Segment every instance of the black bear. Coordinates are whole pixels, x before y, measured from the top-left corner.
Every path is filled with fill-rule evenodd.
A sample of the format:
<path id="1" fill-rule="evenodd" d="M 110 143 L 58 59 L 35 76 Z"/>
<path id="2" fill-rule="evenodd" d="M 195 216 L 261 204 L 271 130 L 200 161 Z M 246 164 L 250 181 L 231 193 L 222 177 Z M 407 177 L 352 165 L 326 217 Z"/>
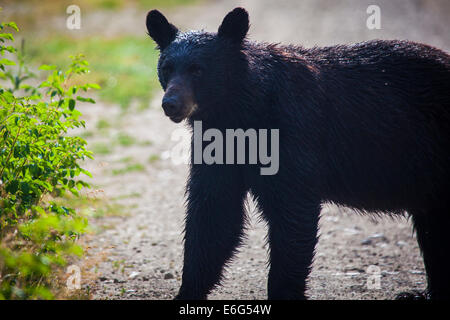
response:
<path id="1" fill-rule="evenodd" d="M 350 207 L 363 212 L 411 215 L 424 261 L 427 275 L 427 291 L 422 294 L 422 298 L 450 298 L 450 136 L 450 56 L 441 50 L 415 42 L 374 40 L 355 44 L 306 49 L 302 47 L 252 42 L 246 39 L 249 26 L 248 14 L 245 9 L 237 8 L 226 15 L 217 33 L 198 31 L 181 32 L 156 9 L 148 13 L 146 23 L 148 32 L 160 49 L 158 76 L 165 93 L 162 104 L 165 114 L 177 123 L 185 119 L 192 128 L 200 120 L 203 130 L 214 128 L 225 135 L 227 129 L 279 129 L 279 169 L 276 174 L 264 175 L 260 173 L 261 163 L 228 164 L 192 162 L 187 187 L 187 209 L 184 238 L 184 263 L 181 287 L 176 299 L 205 299 L 210 291 L 220 282 L 223 269 L 242 242 L 246 220 L 244 200 L 248 192 L 254 197 L 268 226 L 268 240 L 270 247 L 270 268 L 268 282 L 268 299 L 304 299 L 306 282 L 314 255 L 321 204 L 328 202 Z"/>

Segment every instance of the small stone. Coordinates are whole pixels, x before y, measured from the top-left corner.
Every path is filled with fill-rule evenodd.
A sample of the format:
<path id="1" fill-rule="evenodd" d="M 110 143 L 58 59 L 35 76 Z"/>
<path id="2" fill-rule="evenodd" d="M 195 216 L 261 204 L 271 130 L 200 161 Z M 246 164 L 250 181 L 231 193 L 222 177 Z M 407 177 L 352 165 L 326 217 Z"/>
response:
<path id="1" fill-rule="evenodd" d="M 410 270 L 408 271 L 412 274 L 424 274 L 424 272 L 419 270 Z"/>
<path id="2" fill-rule="evenodd" d="M 167 279 L 165 280 L 169 279 L 173 279 L 174 277 L 172 273 L 167 273 L 164 275 L 164 279 Z"/>
<path id="3" fill-rule="evenodd" d="M 402 247 L 408 245 L 408 243 L 404 241 L 397 241 L 396 245 Z"/>
<path id="4" fill-rule="evenodd" d="M 383 233 L 377 233 L 370 236 L 371 239 L 379 239 L 383 241 L 387 241 L 387 239 L 384 235 Z"/>

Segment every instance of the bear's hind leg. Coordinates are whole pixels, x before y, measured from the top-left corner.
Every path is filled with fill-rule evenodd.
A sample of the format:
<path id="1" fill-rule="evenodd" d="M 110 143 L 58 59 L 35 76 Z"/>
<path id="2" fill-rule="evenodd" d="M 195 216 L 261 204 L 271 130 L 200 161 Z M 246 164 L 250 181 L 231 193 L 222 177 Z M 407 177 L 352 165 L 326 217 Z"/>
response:
<path id="1" fill-rule="evenodd" d="M 414 225 L 417 235 L 417 239 L 423 256 L 427 277 L 427 297 L 433 299 L 450 299 L 450 216 L 444 209 L 424 212 L 412 212 Z"/>

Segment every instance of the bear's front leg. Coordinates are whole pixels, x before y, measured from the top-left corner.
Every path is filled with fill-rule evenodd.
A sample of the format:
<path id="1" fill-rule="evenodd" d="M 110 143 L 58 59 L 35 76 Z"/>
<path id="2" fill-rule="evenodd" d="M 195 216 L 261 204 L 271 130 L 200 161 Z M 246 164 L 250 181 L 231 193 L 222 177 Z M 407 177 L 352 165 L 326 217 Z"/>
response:
<path id="1" fill-rule="evenodd" d="M 223 267 L 232 256 L 241 241 L 245 222 L 244 205 L 244 199 L 246 192 L 242 182 L 242 178 L 234 167 L 223 165 L 193 165 L 187 187 L 187 209 L 185 225 L 184 262 L 182 284 L 176 299 L 191 300 L 206 299 L 207 295 L 220 281 Z"/>
<path id="2" fill-rule="evenodd" d="M 270 267 L 268 283 L 268 299 L 273 300 L 301 300 L 305 299 L 306 281 L 309 274 L 317 240 L 318 223 L 320 212 L 320 202 L 306 202 L 300 205 L 298 199 L 298 194 L 294 200 L 285 202 L 281 200 L 273 202 L 264 206 L 264 215 L 269 222 Z"/>

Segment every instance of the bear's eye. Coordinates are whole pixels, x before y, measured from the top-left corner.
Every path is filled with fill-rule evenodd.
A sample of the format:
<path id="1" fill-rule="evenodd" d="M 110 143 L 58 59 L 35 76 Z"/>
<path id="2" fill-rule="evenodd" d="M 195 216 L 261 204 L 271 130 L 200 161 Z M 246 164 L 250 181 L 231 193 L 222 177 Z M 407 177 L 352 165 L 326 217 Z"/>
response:
<path id="1" fill-rule="evenodd" d="M 198 65 L 196 64 L 192 64 L 194 65 L 189 66 L 188 70 L 190 74 L 196 77 L 197 77 L 201 76 L 203 72 L 202 68 Z"/>
<path id="2" fill-rule="evenodd" d="M 173 71 L 173 67 L 170 65 L 164 65 L 162 68 L 162 73 L 164 78 L 167 79 Z"/>

